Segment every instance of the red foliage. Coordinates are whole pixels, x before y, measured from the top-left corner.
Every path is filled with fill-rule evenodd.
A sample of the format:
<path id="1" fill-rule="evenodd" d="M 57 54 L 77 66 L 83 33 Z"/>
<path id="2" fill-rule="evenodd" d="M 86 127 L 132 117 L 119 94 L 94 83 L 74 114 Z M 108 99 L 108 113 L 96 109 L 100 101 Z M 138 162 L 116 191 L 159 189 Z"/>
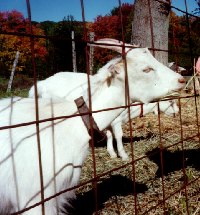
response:
<path id="1" fill-rule="evenodd" d="M 110 15 L 102 16 L 98 16 L 95 20 L 93 24 L 91 25 L 89 30 L 95 33 L 95 39 L 106 38 L 112 38 L 120 40 L 122 40 L 122 27 L 123 25 L 124 34 L 128 36 L 126 37 L 130 40 L 125 42 L 130 42 L 131 27 L 131 23 L 132 19 L 130 15 L 133 10 L 133 5 L 127 3 L 123 3 L 121 9 L 119 7 L 112 10 Z M 108 50 L 102 49 L 95 49 L 95 55 L 96 63 L 101 65 L 106 63 L 106 62 L 112 58 L 112 52 Z M 122 24 L 121 21 L 121 17 L 122 19 Z"/>
<path id="2" fill-rule="evenodd" d="M 20 56 L 17 67 L 18 70 L 21 71 L 25 70 L 25 66 L 27 61 L 30 59 L 31 53 L 30 42 L 30 38 L 26 36 L 18 36 L 12 35 L 0 34 L 0 43 L 2 44 L 0 52 L 0 57 L 7 70 L 10 70 L 12 66 L 14 58 L 15 58 L 16 51 L 20 51 Z M 14 32 L 15 33 L 23 33 L 25 34 L 30 32 L 30 26 L 28 20 L 24 18 L 24 17 L 20 12 L 13 10 L 15 11 L 7 12 L 0 12 L 0 32 L 10 33 Z M 34 40 L 34 44 L 35 56 L 39 58 L 44 61 L 47 54 L 46 45 L 45 40 L 41 38 L 35 38 Z M 36 25 L 32 25 L 33 33 L 36 35 L 44 35 L 44 34 L 43 30 L 39 28 L 40 27 Z"/>
<path id="3" fill-rule="evenodd" d="M 25 33 L 29 33 L 30 31 L 30 26 L 28 20 L 24 18 L 23 14 L 22 13 L 15 10 L 14 10 L 10 12 L 8 11 L 4 12 L 0 12 L 0 24 L 1 22 L 0 31 L 2 32 L 6 32 Z M 17 37 L 17 39 L 16 40 L 16 36 L 8 36 L 4 35 L 6 36 L 1 37 L 1 40 L 5 40 L 12 41 L 12 43 L 15 47 L 12 48 L 18 48 L 21 53 L 24 47 L 24 50 L 30 49 L 30 39 L 27 37 Z M 36 56 L 38 56 L 42 58 L 47 54 L 47 51 L 45 47 L 45 43 L 43 39 L 40 39 L 36 38 L 35 41 L 35 52 Z M 44 34 L 43 30 L 38 26 L 40 25 L 32 25 L 33 33 L 36 35 L 44 35 Z"/>
<path id="4" fill-rule="evenodd" d="M 99 16 L 96 18 L 91 30 L 95 32 L 95 34 L 97 37 L 97 39 L 104 37 L 107 37 L 114 38 L 118 39 L 119 35 L 119 26 L 120 28 L 119 21 L 119 17 L 117 16 Z"/>
<path id="5" fill-rule="evenodd" d="M 24 29 L 25 21 L 24 17 L 23 17 L 22 13 L 19 12 L 15 10 L 14 10 L 10 12 L 8 11 L 4 12 L 0 12 L 1 31 L 18 32 L 21 30 L 19 29 Z"/>

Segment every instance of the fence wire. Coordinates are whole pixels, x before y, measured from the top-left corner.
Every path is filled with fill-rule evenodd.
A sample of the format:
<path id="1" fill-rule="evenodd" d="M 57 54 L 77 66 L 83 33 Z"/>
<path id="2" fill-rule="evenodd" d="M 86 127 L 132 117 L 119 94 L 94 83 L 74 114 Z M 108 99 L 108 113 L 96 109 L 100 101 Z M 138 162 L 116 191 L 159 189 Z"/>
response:
<path id="1" fill-rule="evenodd" d="M 0 131 L 32 125 L 35 125 L 36 129 L 38 154 L 38 163 L 40 175 L 40 201 L 30 206 L 28 204 L 22 209 L 11 214 L 22 214 L 29 211 L 34 207 L 41 206 L 41 214 L 45 215 L 45 204 L 51 200 L 73 190 L 77 191 L 77 200 L 74 200 L 75 207 L 71 214 L 177 214 L 200 214 L 199 196 L 200 190 L 199 186 L 200 182 L 199 155 L 200 144 L 199 121 L 199 97 L 196 92 L 195 81 L 193 85 L 194 91 L 194 95 L 184 94 L 178 97 L 172 97 L 178 104 L 179 108 L 179 117 L 165 121 L 158 105 L 158 116 L 143 117 L 134 123 L 131 118 L 130 107 L 143 104 L 131 104 L 129 92 L 125 46 L 125 34 L 123 26 L 122 4 L 120 0 L 117 1 L 120 9 L 120 21 L 122 36 L 122 55 L 125 71 L 126 95 L 127 101 L 126 106 L 112 108 L 96 111 L 92 110 L 89 56 L 89 46 L 86 44 L 94 44 L 88 37 L 89 33 L 86 26 L 84 1 L 80 0 L 84 37 L 82 41 L 73 41 L 84 44 L 85 50 L 86 66 L 88 86 L 89 104 L 89 111 L 84 115 L 91 115 L 98 112 L 109 111 L 122 108 L 128 108 L 129 121 L 124 127 L 125 136 L 128 140 L 128 144 L 124 144 L 127 151 L 129 150 L 130 160 L 125 162 L 118 158 L 112 159 L 105 154 L 105 147 L 97 148 L 93 130 L 92 129 L 90 145 L 91 151 L 84 164 L 79 184 L 56 193 L 46 198 L 44 194 L 45 185 L 43 179 L 45 168 L 42 163 L 40 131 L 41 133 L 40 125 L 45 122 L 58 120 L 73 119 L 82 115 L 77 112 L 69 116 L 63 115 L 63 116 L 40 119 L 39 114 L 39 109 L 37 84 L 37 68 L 35 60 L 34 41 L 37 37 L 49 40 L 53 38 L 57 40 L 61 39 L 60 37 L 45 35 L 34 35 L 32 28 L 31 8 L 29 0 L 26 1 L 28 15 L 29 29 L 29 33 L 7 32 L 1 32 L 2 35 L 12 35 L 30 38 L 30 43 L 32 66 L 34 81 L 35 121 L 0 127 Z M 187 32 L 189 36 L 190 58 L 195 71 L 195 65 L 190 35 L 191 31 L 189 23 L 189 17 L 200 18 L 188 12 L 187 5 L 187 0 L 182 0 L 185 5 L 185 11 L 171 5 L 170 1 L 155 0 L 185 14 L 186 18 Z M 152 40 L 152 47 L 148 48 L 153 51 L 160 51 L 169 52 L 155 47 L 153 38 L 154 32 L 152 22 L 150 0 L 148 0 L 149 11 Z M 178 64 L 179 53 L 174 40 L 174 45 L 175 49 L 173 53 Z M 143 154 L 139 149 L 141 144 L 145 144 Z M 192 163 L 192 156 L 196 156 L 196 160 Z M 177 32 L 173 31 L 173 37 L 175 37 Z M 192 114 L 190 113 L 188 108 L 192 108 Z M 194 145 L 194 149 L 190 148 L 190 144 Z M 192 169 L 187 169 L 189 163 Z M 171 180 L 174 180 L 174 186 L 172 186 Z M 193 203 L 195 195 L 197 201 Z M 166 101 L 173 99 L 169 97 Z M 145 180 L 142 175 L 147 176 Z M 65 38 L 67 41 L 72 39 Z"/>

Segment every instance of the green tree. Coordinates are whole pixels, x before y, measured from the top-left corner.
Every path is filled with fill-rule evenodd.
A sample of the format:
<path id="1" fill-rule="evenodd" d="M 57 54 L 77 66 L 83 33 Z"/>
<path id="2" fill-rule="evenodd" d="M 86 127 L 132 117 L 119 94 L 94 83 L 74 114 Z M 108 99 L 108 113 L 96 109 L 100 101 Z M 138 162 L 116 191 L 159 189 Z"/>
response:
<path id="1" fill-rule="evenodd" d="M 52 32 L 53 37 L 49 40 L 48 53 L 49 51 L 48 59 L 49 57 L 48 62 L 50 62 L 51 66 L 51 71 L 49 72 L 54 73 L 60 71 L 72 71 L 72 47 L 71 34 L 74 30 L 76 46 L 77 63 L 77 67 L 79 71 L 84 71 L 86 67 L 85 68 L 85 64 L 84 55 L 85 57 L 84 44 L 82 43 L 83 35 L 83 26 L 81 22 L 75 21 L 73 17 L 71 16 L 67 16 L 69 17 L 63 19 L 63 21 L 56 23 L 56 24 L 53 29 Z"/>
<path id="2" fill-rule="evenodd" d="M 190 17 L 189 20 L 189 30 L 187 20 L 185 16 L 178 16 L 173 12 L 172 11 L 170 17 L 169 38 L 169 62 L 176 62 L 181 66 L 187 68 L 192 68 L 193 64 L 193 58 L 191 61 L 191 54 L 193 54 L 193 57 L 197 59 L 200 54 L 200 25 L 199 18 L 197 17 Z M 191 73 L 194 71 L 192 70 L 189 72 Z"/>

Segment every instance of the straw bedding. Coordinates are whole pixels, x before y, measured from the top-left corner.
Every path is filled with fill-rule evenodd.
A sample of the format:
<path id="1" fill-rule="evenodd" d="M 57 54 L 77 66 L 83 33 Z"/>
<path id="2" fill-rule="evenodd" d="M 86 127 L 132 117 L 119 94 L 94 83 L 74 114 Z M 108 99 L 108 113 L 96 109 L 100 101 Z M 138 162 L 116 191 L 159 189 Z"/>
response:
<path id="1" fill-rule="evenodd" d="M 160 117 L 150 114 L 143 117 L 132 120 L 133 136 L 131 140 L 130 135 L 129 123 L 123 126 L 124 135 L 123 140 L 126 152 L 128 152 L 130 160 L 126 162 L 119 158 L 111 159 L 106 150 L 106 146 L 98 147 L 94 149 L 95 155 L 96 172 L 94 172 L 94 164 L 91 152 L 84 164 L 80 184 L 97 176 L 97 182 L 87 184 L 81 187 L 77 191 L 77 198 L 76 202 L 77 210 L 76 214 L 91 214 L 95 214 L 95 205 L 99 215 L 122 214 L 120 215 L 143 214 L 155 215 L 166 214 L 200 214 L 200 142 L 198 134 L 199 130 L 198 125 L 200 121 L 198 113 L 200 109 L 200 104 L 199 97 L 193 98 L 184 98 L 180 99 L 181 114 L 178 114 L 173 118 L 160 113 Z M 95 194 L 97 197 L 97 203 L 95 203 Z M 97 188 L 96 194 L 94 193 L 95 187 Z"/>

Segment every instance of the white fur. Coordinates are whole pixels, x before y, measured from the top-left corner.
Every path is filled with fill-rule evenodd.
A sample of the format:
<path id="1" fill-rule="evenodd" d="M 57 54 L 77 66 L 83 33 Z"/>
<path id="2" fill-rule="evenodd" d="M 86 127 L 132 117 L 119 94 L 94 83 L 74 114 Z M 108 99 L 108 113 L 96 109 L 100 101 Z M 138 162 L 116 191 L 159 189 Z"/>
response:
<path id="1" fill-rule="evenodd" d="M 144 98 L 143 102 L 148 102 L 149 98 L 153 99 L 151 94 L 160 93 L 165 89 L 165 93 L 171 92 L 168 88 L 173 86 L 172 82 L 168 81 L 168 75 L 169 69 L 165 66 L 161 64 L 157 61 L 152 56 L 147 49 L 139 49 L 135 50 L 132 50 L 128 55 L 130 54 L 130 60 L 128 57 L 128 66 L 134 74 L 135 79 L 133 81 L 134 85 L 139 87 L 130 91 L 134 93 L 134 98 L 138 98 L 135 100 L 140 100 L 142 93 Z M 82 95 L 83 95 L 84 88 L 87 84 L 87 75 L 84 73 L 60 72 L 44 80 L 37 83 L 38 91 L 38 96 L 45 98 L 54 98 L 58 97 L 69 100 L 73 100 Z M 120 144 L 121 140 L 121 137 L 119 137 L 120 141 L 119 140 L 117 146 L 119 156 L 124 160 L 128 158 L 125 152 L 122 144 Z M 117 156 L 113 149 L 110 145 L 112 137 L 111 133 L 107 132 L 108 140 L 107 149 L 112 158 Z M 98 74 L 112 66 L 112 68 L 115 64 L 117 68 L 120 60 L 118 58 L 111 61 L 99 70 Z M 155 70 L 142 74 L 138 72 L 146 68 L 151 68 Z M 137 83 L 137 75 L 142 76 L 140 80 L 145 81 L 145 85 L 141 83 Z M 34 85 L 29 92 L 29 97 L 34 97 Z M 144 105 L 144 109 L 148 112 L 149 108 L 152 104 Z M 147 85 L 152 85 L 149 86 L 150 90 L 146 90 Z M 165 104 L 170 104 L 167 102 L 165 103 L 161 103 L 161 107 Z M 176 112 L 178 108 L 174 107 L 174 111 Z M 131 52 L 135 53 L 135 55 L 131 55 Z M 91 81 L 94 76 L 90 76 Z M 160 85 L 159 81 L 164 84 Z M 166 109 L 166 113 L 170 108 Z M 119 131 L 120 135 L 118 136 L 123 136 Z M 132 58 L 135 60 L 132 63 Z M 134 118 L 138 116 L 133 116 Z M 136 107 L 132 107 L 133 109 Z"/>
<path id="2" fill-rule="evenodd" d="M 161 98 L 167 94 L 180 89 L 184 83 L 178 83 L 184 81 L 183 77 L 170 69 L 156 60 L 151 54 L 147 48 L 135 48 L 128 52 L 126 56 L 128 73 L 131 73 L 132 76 L 128 75 L 130 97 L 134 98 L 133 101 L 140 101 L 146 103 L 155 99 Z M 49 98 L 53 98 L 57 97 L 64 98 L 69 100 L 73 100 L 83 94 L 85 83 L 87 83 L 87 77 L 85 73 L 60 72 L 46 79 L 38 82 L 38 97 Z M 110 61 L 98 71 L 98 75 L 102 72 L 108 70 L 108 68 L 112 67 L 113 71 L 119 71 L 124 70 L 124 66 L 121 57 Z M 29 97 L 34 97 L 34 85 L 29 92 Z M 124 72 L 120 72 L 120 74 L 124 76 Z M 150 72 L 145 72 L 148 68 Z M 119 75 L 123 79 L 125 78 Z M 92 76 L 89 77 L 92 79 Z"/>
<path id="3" fill-rule="evenodd" d="M 15 125 L 35 121 L 35 100 L 31 98 L 9 98 L 0 100 L 0 201 L 0 214 L 11 213 L 32 205 L 40 201 L 40 176 L 38 164 L 38 153 L 36 131 L 36 125 L 21 126 L 16 128 L 6 129 L 5 126 Z M 44 196 L 46 198 L 58 192 L 74 186 L 78 184 L 80 177 L 82 165 L 88 153 L 90 138 L 80 116 L 67 119 L 66 118 L 43 122 L 39 124 L 39 128 L 44 187 Z M 167 69 L 156 71 L 160 64 L 152 57 L 150 57 L 155 64 L 154 70 L 149 73 L 145 73 L 143 69 L 146 65 L 145 56 L 150 54 L 147 49 L 133 49 L 127 53 L 128 71 L 130 94 L 131 101 L 149 102 L 153 99 L 156 99 L 174 90 L 181 90 L 184 86 L 181 76 Z M 125 79 L 124 66 L 119 59 L 115 59 L 104 66 L 98 74 L 93 77 L 91 82 L 92 106 L 93 111 L 125 105 Z M 39 119 L 41 120 L 53 117 L 66 116 L 77 113 L 77 109 L 75 103 L 56 98 L 52 100 L 43 98 L 38 100 L 39 112 Z M 122 112 L 122 108 L 110 111 L 104 111 L 92 114 L 100 130 L 105 129 Z M 56 204 L 61 209 L 63 202 L 67 203 L 70 198 L 75 198 L 74 190 L 72 190 L 52 199 L 45 203 L 45 214 L 50 215 L 56 215 Z M 26 215 L 41 215 L 41 206 L 38 206 L 24 213 Z M 87 83 L 83 87 L 86 91 L 82 92 L 87 102 Z M 59 86 L 58 82 L 55 86 Z"/>
<path id="4" fill-rule="evenodd" d="M 60 72 L 44 80 L 37 83 L 39 97 L 48 98 L 54 98 L 59 97 L 68 100 L 73 100 L 82 95 L 85 87 L 87 84 L 87 74 L 83 73 Z M 127 108 L 111 124 L 107 130 L 107 151 L 112 158 L 118 157 L 114 150 L 113 145 L 113 139 L 112 132 L 117 141 L 117 150 L 118 154 L 123 160 L 127 160 L 128 156 L 123 147 L 122 141 L 122 137 L 123 133 L 122 134 L 121 124 L 127 122 L 128 118 Z M 168 101 L 164 102 L 160 102 L 160 111 L 161 111 L 168 115 L 172 115 L 173 113 L 177 113 L 179 110 L 175 102 L 172 103 Z M 143 104 L 144 110 L 144 115 L 153 112 L 158 115 L 157 105 L 153 103 Z M 131 119 L 136 118 L 140 113 L 139 107 L 135 106 L 131 106 Z M 34 85 L 29 92 L 29 97 L 34 97 Z M 90 76 L 90 79 L 93 80 L 93 76 Z M 117 124 L 115 127 L 115 123 Z M 111 133 L 110 128 L 112 131 Z M 65 89 L 63 90 L 60 89 Z"/>
<path id="5" fill-rule="evenodd" d="M 117 157 L 117 155 L 114 150 L 113 145 L 113 136 L 114 136 L 117 142 L 117 150 L 118 154 L 122 159 L 123 160 L 128 160 L 128 156 L 124 149 L 122 141 L 123 132 L 122 128 L 122 124 L 127 123 L 129 120 L 129 110 L 125 109 L 111 124 L 110 129 L 106 131 L 107 137 L 107 150 L 111 157 L 113 158 Z M 159 104 L 159 110 L 167 115 L 171 116 L 177 113 L 178 113 L 179 109 L 175 101 L 160 101 Z M 143 104 L 143 115 L 145 115 L 152 112 L 156 114 L 158 114 L 158 103 L 150 103 L 146 104 Z M 133 119 L 139 116 L 140 116 L 142 110 L 141 109 L 141 105 L 136 105 L 138 106 L 130 106 L 130 115 L 130 119 Z"/>

